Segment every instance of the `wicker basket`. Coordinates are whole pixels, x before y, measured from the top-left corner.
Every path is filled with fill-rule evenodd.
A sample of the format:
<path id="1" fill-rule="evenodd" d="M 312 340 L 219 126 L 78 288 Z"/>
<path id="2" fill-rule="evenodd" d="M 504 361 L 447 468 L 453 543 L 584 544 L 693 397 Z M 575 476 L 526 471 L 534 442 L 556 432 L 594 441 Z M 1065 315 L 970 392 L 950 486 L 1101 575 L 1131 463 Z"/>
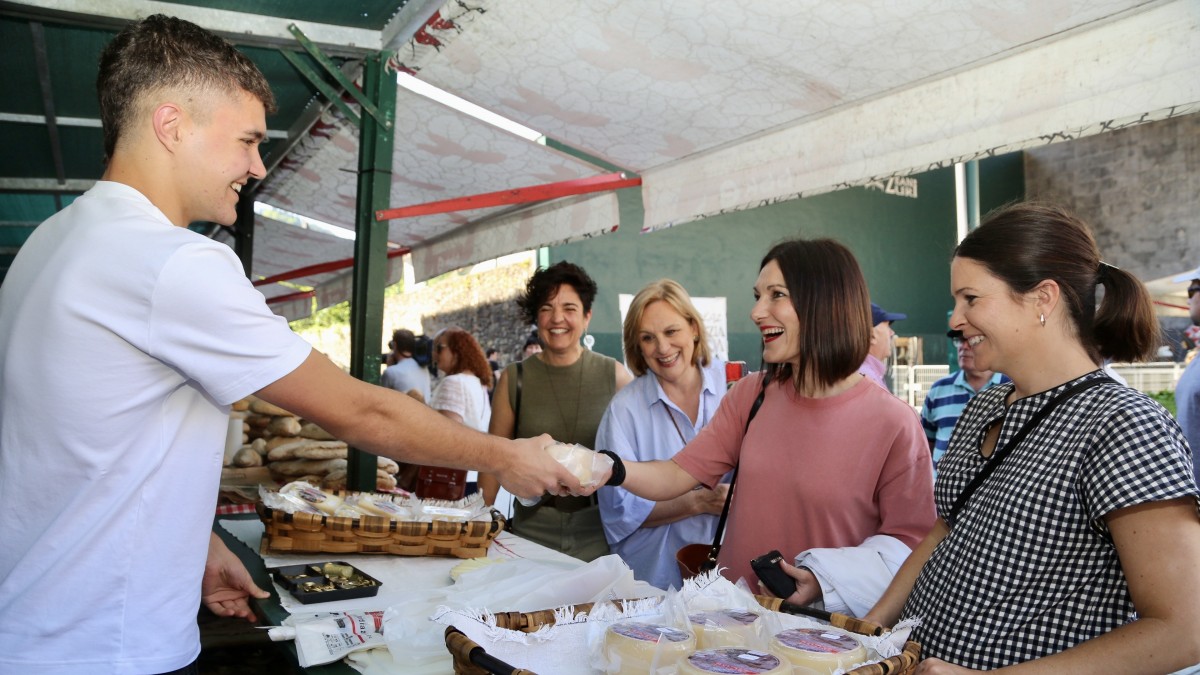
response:
<path id="1" fill-rule="evenodd" d="M 446 521 L 422 522 L 394 521 L 382 516 L 366 516 L 355 518 L 299 513 L 293 514 L 267 507 L 260 502 L 255 508 L 265 527 L 260 553 L 355 553 L 409 556 L 440 556 L 460 558 L 484 557 L 491 543 L 505 527 L 506 521 L 500 513 L 493 509 L 491 521 L 450 522 Z M 343 497 L 354 493 L 335 491 L 336 495 Z"/>
<path id="2" fill-rule="evenodd" d="M 452 656 L 455 675 L 537 675 L 531 671 L 516 668 L 487 654 L 484 649 L 453 626 L 448 626 L 445 632 L 446 647 Z M 920 657 L 920 644 L 909 640 L 901 655 L 848 671 L 848 675 L 913 675 Z M 543 626 L 554 622 L 555 610 L 542 610 L 530 613 L 512 612 L 495 614 L 497 627 L 524 632 L 533 632 Z M 851 632 L 869 635 L 879 635 L 884 631 L 881 626 L 842 614 L 832 614 L 831 624 Z M 781 608 L 781 600 L 773 597 L 755 596 L 759 603 L 766 609 L 777 611 Z M 592 607 L 591 603 L 573 606 L 575 613 L 587 613 Z M 620 605 L 619 599 L 615 604 Z"/>

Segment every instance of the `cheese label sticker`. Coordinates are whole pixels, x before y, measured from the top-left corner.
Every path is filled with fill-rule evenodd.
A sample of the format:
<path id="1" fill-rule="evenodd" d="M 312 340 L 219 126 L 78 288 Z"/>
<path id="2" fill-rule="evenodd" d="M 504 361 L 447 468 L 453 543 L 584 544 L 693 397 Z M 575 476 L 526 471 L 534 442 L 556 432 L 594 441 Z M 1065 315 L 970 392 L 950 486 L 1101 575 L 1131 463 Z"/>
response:
<path id="1" fill-rule="evenodd" d="M 776 635 L 776 639 L 783 645 L 790 648 L 808 652 L 836 654 L 854 650 L 860 646 L 858 642 L 850 636 L 821 629 L 807 629 L 801 628 L 784 631 Z"/>
<path id="2" fill-rule="evenodd" d="M 635 622 L 625 622 L 612 625 L 611 630 L 615 633 L 630 638 L 642 641 L 657 642 L 661 638 L 674 642 L 685 642 L 693 638 L 691 633 L 675 629 L 668 626 Z"/>
<path id="3" fill-rule="evenodd" d="M 706 672 L 728 674 L 742 674 L 755 675 L 772 671 L 780 666 L 781 661 L 773 655 L 766 653 L 752 650 L 737 648 L 725 648 L 696 652 L 688 657 L 688 663 L 694 667 Z"/>

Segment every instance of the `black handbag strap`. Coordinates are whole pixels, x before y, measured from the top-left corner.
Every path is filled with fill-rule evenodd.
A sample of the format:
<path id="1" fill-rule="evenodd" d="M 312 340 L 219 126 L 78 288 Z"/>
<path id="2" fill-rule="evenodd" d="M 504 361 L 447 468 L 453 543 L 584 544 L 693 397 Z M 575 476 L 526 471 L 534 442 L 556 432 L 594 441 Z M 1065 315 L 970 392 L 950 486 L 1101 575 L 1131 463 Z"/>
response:
<path id="1" fill-rule="evenodd" d="M 724 506 L 718 521 L 713 543 L 710 549 L 707 559 L 700 564 L 700 571 L 707 571 L 715 569 L 730 508 L 734 490 L 734 486 L 738 473 L 740 462 L 734 466 Z M 767 387 L 771 379 L 771 375 L 769 371 L 764 375 L 761 388 L 750 410 L 743 433 L 743 440 L 753 419 L 762 405 Z"/>
<path id="2" fill-rule="evenodd" d="M 519 361 L 515 364 L 516 368 L 515 395 L 514 410 L 514 437 L 519 425 L 523 378 L 523 363 Z"/>
<path id="3" fill-rule="evenodd" d="M 1116 384 L 1115 380 L 1107 376 L 1102 376 L 1078 382 L 1056 396 L 1023 425 L 1017 433 L 1003 446 L 995 451 L 987 462 L 971 481 L 959 496 L 952 507 L 946 519 L 947 524 L 952 527 L 959 513 L 973 493 L 986 481 L 1010 452 L 1018 445 L 1058 406 L 1074 396 L 1088 389 L 1102 384 L 1111 383 Z"/>

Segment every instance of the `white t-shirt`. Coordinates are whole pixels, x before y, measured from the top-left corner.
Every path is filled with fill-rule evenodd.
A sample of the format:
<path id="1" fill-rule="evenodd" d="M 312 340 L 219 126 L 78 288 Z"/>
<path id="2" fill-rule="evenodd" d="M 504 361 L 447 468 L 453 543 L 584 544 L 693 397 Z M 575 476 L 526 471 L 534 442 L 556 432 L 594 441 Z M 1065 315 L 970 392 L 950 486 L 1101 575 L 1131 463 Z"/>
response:
<path id="1" fill-rule="evenodd" d="M 455 412 L 462 417 L 464 424 L 479 431 L 486 433 L 490 422 L 491 409 L 486 391 L 477 377 L 470 373 L 459 373 L 442 378 L 435 389 L 430 405 L 434 410 Z"/>
<path id="2" fill-rule="evenodd" d="M 268 309 L 229 247 L 173 224 L 139 192 L 123 184 L 102 181 L 64 210 L 40 225 L 22 248 L 0 289 L 0 558 L 0 673 L 145 673 L 169 671 L 188 665 L 200 653 L 196 613 L 217 493 L 229 404 L 279 379 L 300 365 L 312 349 Z"/>

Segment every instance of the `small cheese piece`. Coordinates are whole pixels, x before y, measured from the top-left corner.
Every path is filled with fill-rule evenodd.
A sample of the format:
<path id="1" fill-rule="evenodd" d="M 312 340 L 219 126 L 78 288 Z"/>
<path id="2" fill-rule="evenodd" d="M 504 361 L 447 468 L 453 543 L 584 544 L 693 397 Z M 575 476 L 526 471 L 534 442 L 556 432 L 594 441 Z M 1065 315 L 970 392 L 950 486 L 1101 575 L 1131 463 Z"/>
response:
<path id="1" fill-rule="evenodd" d="M 689 616 L 693 631 L 696 635 L 698 649 L 709 650 L 724 647 L 744 647 L 752 644 L 756 637 L 756 632 L 762 624 L 758 621 L 759 616 L 752 612 L 741 610 L 718 610 L 693 613 Z"/>
<path id="2" fill-rule="evenodd" d="M 858 664 L 866 660 L 867 654 L 862 644 L 850 634 L 834 628 L 797 628 L 783 631 L 775 635 L 771 641 L 771 651 L 797 667 L 806 668 L 814 674 L 829 675 L 839 668 L 845 669 Z"/>
<path id="3" fill-rule="evenodd" d="M 466 573 L 476 570 L 498 563 L 503 563 L 505 560 L 501 558 L 478 557 L 465 560 L 452 568 L 449 573 L 452 580 L 456 582 Z"/>
<path id="4" fill-rule="evenodd" d="M 627 675 L 650 675 L 652 665 L 655 669 L 675 664 L 694 650 L 696 642 L 691 632 L 664 625 L 630 621 L 613 623 L 606 631 L 605 642 L 606 672 Z"/>
<path id="5" fill-rule="evenodd" d="M 787 675 L 792 673 L 792 666 L 774 655 L 760 651 L 742 648 L 721 648 L 695 652 L 679 662 L 679 675 L 711 675 L 715 673 L 738 673 L 752 675 Z"/>
<path id="6" fill-rule="evenodd" d="M 392 520 L 405 520 L 411 516 L 410 510 L 380 495 L 360 494 L 354 506 L 367 513 L 386 517 Z"/>

